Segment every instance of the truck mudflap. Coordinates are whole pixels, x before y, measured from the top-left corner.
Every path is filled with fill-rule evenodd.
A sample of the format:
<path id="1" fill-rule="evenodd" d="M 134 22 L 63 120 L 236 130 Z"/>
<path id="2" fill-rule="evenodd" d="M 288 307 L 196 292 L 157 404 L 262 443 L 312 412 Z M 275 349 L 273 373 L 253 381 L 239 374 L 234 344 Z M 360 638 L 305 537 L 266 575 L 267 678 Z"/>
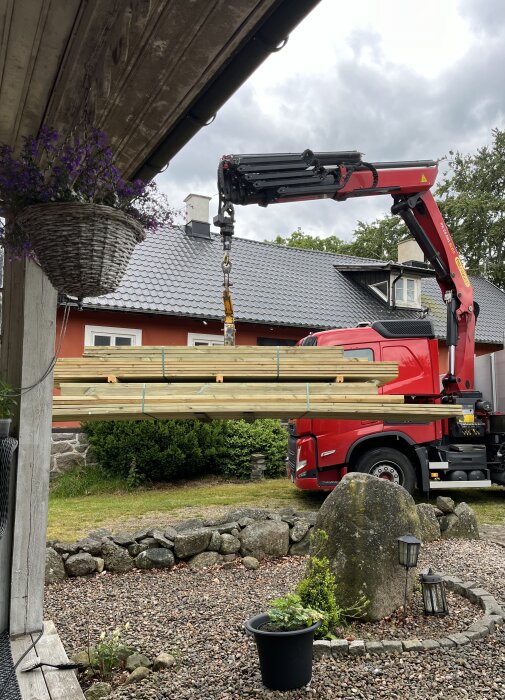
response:
<path id="1" fill-rule="evenodd" d="M 429 483 L 430 479 L 429 470 L 429 465 L 428 450 L 426 447 L 417 445 L 414 448 L 419 461 L 420 469 L 420 483 L 418 483 L 418 488 L 428 495 L 430 486 Z"/>

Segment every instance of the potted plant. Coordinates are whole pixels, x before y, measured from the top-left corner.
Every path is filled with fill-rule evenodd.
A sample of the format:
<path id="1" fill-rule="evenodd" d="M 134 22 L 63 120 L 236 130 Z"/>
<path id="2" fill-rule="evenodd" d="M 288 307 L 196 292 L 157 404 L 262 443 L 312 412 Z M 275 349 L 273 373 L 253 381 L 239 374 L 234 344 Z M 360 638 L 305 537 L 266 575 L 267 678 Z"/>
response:
<path id="1" fill-rule="evenodd" d="M 288 690 L 302 687 L 310 682 L 312 675 L 312 661 L 314 633 L 322 623 L 324 614 L 319 611 L 303 606 L 300 597 L 296 594 L 289 594 L 271 602 L 267 613 L 258 615 L 248 620 L 245 625 L 247 633 L 254 637 L 257 645 L 262 681 L 265 686 L 273 690 Z"/>
<path id="2" fill-rule="evenodd" d="M 14 407 L 16 404 L 13 394 L 13 390 L 11 386 L 4 382 L 0 382 L 0 439 L 8 437 L 10 433 L 11 423 L 11 417 Z"/>
<path id="3" fill-rule="evenodd" d="M 9 145 L 0 146 L 0 198 L 6 223 L 0 230 L 4 246 L 9 254 L 17 258 L 25 256 L 36 258 L 57 291 L 80 298 L 110 293 L 119 286 L 135 245 L 144 239 L 145 232 L 172 222 L 174 212 L 168 205 L 166 198 L 158 192 L 154 183 L 147 184 L 140 180 L 129 182 L 121 178 L 105 135 L 96 129 L 86 129 L 83 138 L 74 133 L 64 137 L 44 125 L 36 138 L 26 138 L 17 158 Z"/>

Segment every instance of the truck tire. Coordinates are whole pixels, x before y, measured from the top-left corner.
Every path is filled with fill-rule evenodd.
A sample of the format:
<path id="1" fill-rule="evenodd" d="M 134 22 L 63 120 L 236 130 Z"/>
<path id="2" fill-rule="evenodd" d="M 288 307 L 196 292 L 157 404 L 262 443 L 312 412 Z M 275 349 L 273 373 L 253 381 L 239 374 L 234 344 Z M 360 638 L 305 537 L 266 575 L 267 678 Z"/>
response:
<path id="1" fill-rule="evenodd" d="M 363 453 L 358 459 L 354 471 L 362 473 L 367 473 L 400 485 L 404 488 L 411 494 L 414 492 L 416 485 L 416 477 L 415 470 L 409 458 L 401 452 L 395 449 L 387 447 L 379 447 Z"/>

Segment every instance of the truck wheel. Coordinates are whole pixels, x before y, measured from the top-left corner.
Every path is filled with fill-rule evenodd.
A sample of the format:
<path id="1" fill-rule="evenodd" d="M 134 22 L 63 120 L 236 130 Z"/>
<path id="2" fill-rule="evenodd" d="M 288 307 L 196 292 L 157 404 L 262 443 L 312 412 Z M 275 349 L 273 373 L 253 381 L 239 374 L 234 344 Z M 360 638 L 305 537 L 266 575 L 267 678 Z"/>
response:
<path id="1" fill-rule="evenodd" d="M 401 452 L 395 449 L 387 447 L 380 447 L 371 450 L 363 454 L 358 458 L 354 471 L 364 473 L 370 474 L 377 477 L 400 485 L 412 494 L 416 486 L 416 476 L 414 468 L 411 462 L 407 456 Z"/>

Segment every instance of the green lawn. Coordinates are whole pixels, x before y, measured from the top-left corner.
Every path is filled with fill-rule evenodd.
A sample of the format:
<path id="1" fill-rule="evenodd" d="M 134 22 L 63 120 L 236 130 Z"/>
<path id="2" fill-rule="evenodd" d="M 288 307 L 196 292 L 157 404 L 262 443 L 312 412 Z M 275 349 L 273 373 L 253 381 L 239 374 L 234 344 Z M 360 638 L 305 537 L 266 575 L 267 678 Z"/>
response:
<path id="1" fill-rule="evenodd" d="M 80 483 L 80 491 L 88 495 L 68 495 L 68 485 L 57 486 L 50 497 L 49 506 L 48 539 L 74 540 L 99 527 L 114 529 L 133 529 L 146 525 L 162 524 L 176 518 L 204 517 L 217 508 L 237 507 L 247 505 L 259 507 L 275 507 L 292 506 L 300 510 L 317 510 L 324 499 L 324 494 L 311 494 L 299 491 L 286 478 L 257 482 L 231 483 L 217 478 L 207 478 L 195 481 L 152 488 L 122 489 L 120 482 L 112 481 L 102 483 L 95 481 L 84 487 Z M 497 487 L 490 489 L 464 489 L 456 491 L 438 492 L 430 501 L 434 503 L 437 495 L 450 495 L 456 502 L 465 501 L 476 510 L 480 524 L 505 524 L 505 489 Z M 419 496 L 416 501 L 423 502 L 423 497 Z"/>

